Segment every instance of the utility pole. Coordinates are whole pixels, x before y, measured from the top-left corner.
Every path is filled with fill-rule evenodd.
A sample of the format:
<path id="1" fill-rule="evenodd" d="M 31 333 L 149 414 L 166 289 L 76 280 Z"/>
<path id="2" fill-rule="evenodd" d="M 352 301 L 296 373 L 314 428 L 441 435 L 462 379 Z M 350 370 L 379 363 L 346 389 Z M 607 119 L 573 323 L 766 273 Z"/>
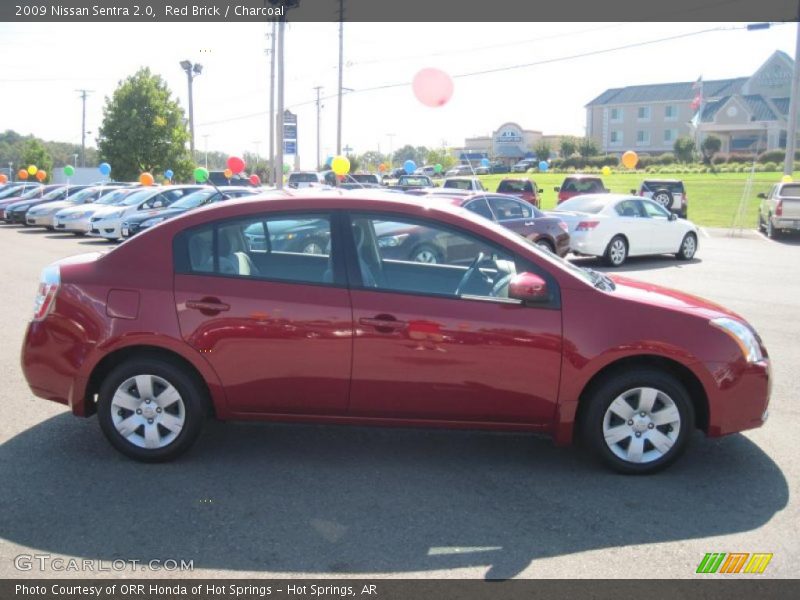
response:
<path id="1" fill-rule="evenodd" d="M 277 61 L 278 65 L 277 98 L 277 129 L 278 137 L 277 142 L 276 163 L 275 167 L 276 175 L 275 184 L 278 190 L 283 189 L 283 162 L 284 146 L 283 142 L 284 136 L 284 70 L 285 72 L 284 53 L 285 17 L 281 17 L 278 23 L 277 42 Z"/>
<path id="2" fill-rule="evenodd" d="M 81 95 L 82 105 L 82 120 L 81 143 L 81 166 L 85 168 L 85 146 L 86 124 L 86 101 L 88 94 L 92 92 L 93 90 L 80 89 L 75 91 L 79 91 Z"/>
<path id="3" fill-rule="evenodd" d="M 320 144 L 320 113 L 321 109 L 320 96 L 320 92 L 323 86 L 315 86 L 316 96 L 317 123 L 317 159 L 316 161 L 317 165 L 317 169 L 319 169 L 321 165 Z"/>
<path id="4" fill-rule="evenodd" d="M 180 65 L 187 74 L 188 86 L 189 120 L 190 134 L 190 145 L 191 159 L 194 164 L 195 161 L 195 141 L 194 130 L 193 107 L 193 79 L 202 73 L 202 65 L 198 63 L 192 64 L 189 60 L 180 61 Z"/>
<path id="5" fill-rule="evenodd" d="M 389 134 L 386 134 L 389 139 L 389 169 L 390 171 L 393 167 L 393 156 L 392 152 L 393 144 L 393 138 L 397 134 L 391 133 L 387 133 Z"/>
<path id="6" fill-rule="evenodd" d="M 259 148 L 261 141 L 262 140 L 256 140 L 252 142 L 254 144 L 255 148 L 255 165 L 253 169 L 253 173 L 256 173 L 258 169 L 259 153 Z"/>
<path id="7" fill-rule="evenodd" d="M 794 164 L 794 157 L 796 146 L 797 120 L 798 114 L 798 95 L 800 92 L 800 21 L 797 25 L 796 47 L 791 91 L 788 123 L 786 141 L 786 152 L 784 166 L 784 175 L 792 175 Z"/>
<path id="8" fill-rule="evenodd" d="M 209 134 L 203 134 L 204 142 L 205 164 L 205 168 L 208 169 L 208 142 Z"/>
<path id="9" fill-rule="evenodd" d="M 343 77 L 343 31 L 344 9 L 344 0 L 339 0 L 339 50 L 338 73 L 338 101 L 337 124 L 337 138 L 336 151 L 337 155 L 341 155 L 342 114 Z"/>
<path id="10" fill-rule="evenodd" d="M 275 137 L 274 132 L 276 119 L 275 110 L 275 67 L 276 59 L 275 55 L 276 41 L 276 22 L 272 21 L 272 31 L 270 35 L 271 42 L 270 59 L 270 94 L 269 109 L 270 113 L 269 134 L 269 158 L 270 164 L 269 175 L 269 181 L 274 184 L 276 180 L 275 153 Z"/>

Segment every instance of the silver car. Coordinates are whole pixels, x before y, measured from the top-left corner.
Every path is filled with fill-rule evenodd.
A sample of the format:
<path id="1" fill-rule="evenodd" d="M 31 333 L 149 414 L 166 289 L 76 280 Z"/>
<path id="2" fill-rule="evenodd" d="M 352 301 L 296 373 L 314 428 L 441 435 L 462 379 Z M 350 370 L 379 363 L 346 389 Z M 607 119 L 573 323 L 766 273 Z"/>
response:
<path id="1" fill-rule="evenodd" d="M 780 235 L 784 230 L 791 230 L 796 231 L 800 230 L 800 183 L 780 183 L 773 185 L 768 194 L 759 193 L 758 197 L 762 199 L 759 208 L 758 225 L 760 230 L 764 231 L 769 238 L 774 239 Z"/>

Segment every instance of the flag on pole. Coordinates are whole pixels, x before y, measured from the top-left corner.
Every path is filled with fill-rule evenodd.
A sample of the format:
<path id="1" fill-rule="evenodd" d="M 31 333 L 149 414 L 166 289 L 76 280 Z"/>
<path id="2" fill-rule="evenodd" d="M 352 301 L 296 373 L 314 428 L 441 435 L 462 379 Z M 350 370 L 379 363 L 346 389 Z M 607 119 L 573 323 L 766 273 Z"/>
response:
<path id="1" fill-rule="evenodd" d="M 697 81 L 693 84 L 692 89 L 695 93 L 694 97 L 691 103 L 691 107 L 693 111 L 698 111 L 703 101 L 703 87 L 702 76 L 700 76 Z"/>

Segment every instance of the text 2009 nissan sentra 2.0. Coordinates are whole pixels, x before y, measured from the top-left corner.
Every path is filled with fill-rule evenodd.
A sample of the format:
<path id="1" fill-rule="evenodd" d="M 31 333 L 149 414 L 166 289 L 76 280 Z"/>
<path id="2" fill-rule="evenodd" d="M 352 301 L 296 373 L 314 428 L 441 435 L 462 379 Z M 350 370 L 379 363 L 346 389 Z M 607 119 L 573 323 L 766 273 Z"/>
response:
<path id="1" fill-rule="evenodd" d="M 494 223 L 453 205 L 367 190 L 350 194 L 297 191 L 283 196 L 222 203 L 165 222 L 105 254 L 81 255 L 45 268 L 22 351 L 22 368 L 35 395 L 68 405 L 78 417 L 97 413 L 101 428 L 113 446 L 130 457 L 148 462 L 170 459 L 190 448 L 206 419 L 297 421 L 323 423 L 421 426 L 542 432 L 564 445 L 580 438 L 614 469 L 628 473 L 649 473 L 669 465 L 682 453 L 695 427 L 714 437 L 761 426 L 766 418 L 770 387 L 770 367 L 767 352 L 753 328 L 739 315 L 697 297 L 622 277 L 610 277 L 573 266 Z M 442 261 L 427 263 L 391 254 L 405 230 L 427 228 L 424 239 L 437 239 Z"/>

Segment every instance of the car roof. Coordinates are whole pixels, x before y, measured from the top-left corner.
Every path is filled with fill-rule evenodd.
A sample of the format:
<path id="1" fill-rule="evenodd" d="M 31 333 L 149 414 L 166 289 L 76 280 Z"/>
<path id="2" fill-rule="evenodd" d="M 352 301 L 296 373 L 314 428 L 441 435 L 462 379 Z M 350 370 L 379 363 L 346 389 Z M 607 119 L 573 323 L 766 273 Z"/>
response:
<path id="1" fill-rule="evenodd" d="M 605 193 L 603 194 L 581 194 L 574 196 L 568 200 L 567 199 L 564 203 L 577 199 L 585 199 L 587 198 L 601 201 L 608 204 L 624 200 L 631 200 L 648 201 L 648 199 L 639 196 L 628 194 Z"/>
<path id="2" fill-rule="evenodd" d="M 565 177 L 565 180 L 570 179 L 594 179 L 601 180 L 601 175 L 585 174 L 570 174 Z"/>
<path id="3" fill-rule="evenodd" d="M 682 180 L 678 179 L 664 179 L 660 178 L 656 179 L 648 178 L 644 180 L 643 179 L 643 183 L 650 182 L 655 182 L 676 183 L 682 183 Z"/>

